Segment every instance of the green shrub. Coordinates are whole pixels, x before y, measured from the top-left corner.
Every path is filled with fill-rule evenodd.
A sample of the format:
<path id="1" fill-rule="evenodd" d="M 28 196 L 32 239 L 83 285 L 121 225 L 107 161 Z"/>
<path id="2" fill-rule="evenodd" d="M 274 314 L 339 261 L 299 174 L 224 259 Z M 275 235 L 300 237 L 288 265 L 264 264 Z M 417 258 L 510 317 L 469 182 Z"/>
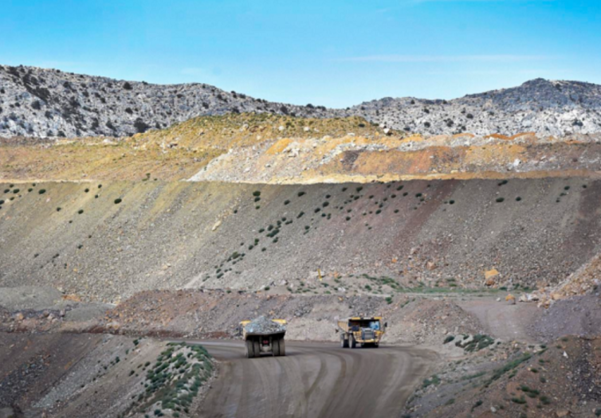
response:
<path id="1" fill-rule="evenodd" d="M 261 193 L 260 191 L 254 191 L 253 194 L 253 196 L 258 197 L 262 194 Z"/>
<path id="2" fill-rule="evenodd" d="M 18 194 L 20 190 L 21 189 L 14 189 L 13 192 L 14 194 Z"/>
<path id="3" fill-rule="evenodd" d="M 120 198 L 118 198 L 114 200 L 115 205 L 116 204 L 120 204 L 122 201 L 122 199 Z"/>
<path id="4" fill-rule="evenodd" d="M 483 404 L 483 401 L 479 400 L 472 406 L 471 410 L 472 412 L 477 408 Z"/>
<path id="5" fill-rule="evenodd" d="M 78 214 L 83 214 L 84 212 L 83 208 L 82 210 L 81 208 L 78 212 Z"/>
<path id="6" fill-rule="evenodd" d="M 516 201 L 519 202 L 523 199 L 522 198 L 518 196 L 517 198 L 516 196 Z"/>
<path id="7" fill-rule="evenodd" d="M 304 191 L 299 191 L 297 195 L 299 197 L 301 197 L 306 194 L 305 193 Z"/>
<path id="8" fill-rule="evenodd" d="M 443 343 L 444 344 L 446 344 L 453 341 L 455 338 L 455 336 L 451 335 L 450 335 L 446 337 Z"/>
<path id="9" fill-rule="evenodd" d="M 40 196 L 41 195 L 46 193 L 46 189 L 40 189 L 39 192 Z"/>
<path id="10" fill-rule="evenodd" d="M 89 188 L 86 188 L 85 191 L 85 193 L 88 193 L 89 192 Z"/>
<path id="11" fill-rule="evenodd" d="M 426 379 L 423 381 L 422 388 L 424 389 L 432 385 L 436 386 L 437 385 L 441 383 L 441 382 L 440 378 L 436 375 L 433 375 L 431 379 Z"/>
<path id="12" fill-rule="evenodd" d="M 500 203 L 504 202 L 505 199 L 502 197 L 500 197 L 496 199 L 497 204 L 498 203 Z"/>
<path id="13" fill-rule="evenodd" d="M 290 202 L 290 200 L 285 200 L 284 203 L 284 205 L 288 205 Z"/>

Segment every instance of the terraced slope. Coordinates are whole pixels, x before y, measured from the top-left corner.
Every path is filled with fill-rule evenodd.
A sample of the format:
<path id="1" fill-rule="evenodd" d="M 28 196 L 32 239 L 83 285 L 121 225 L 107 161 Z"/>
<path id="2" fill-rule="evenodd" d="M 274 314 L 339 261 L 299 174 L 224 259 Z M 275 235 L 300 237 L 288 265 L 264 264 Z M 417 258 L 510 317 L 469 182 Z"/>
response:
<path id="1" fill-rule="evenodd" d="M 529 287 L 561 281 L 591 259 L 599 251 L 599 217 L 600 181 L 580 178 L 546 179 L 393 182 L 389 183 L 296 185 L 285 186 L 220 183 L 140 182 L 37 183 L 1 184 L 2 206 L 0 210 L 0 286 L 49 285 L 85 299 L 115 301 L 143 290 L 204 287 L 252 291 L 266 289 L 271 293 L 396 294 L 408 287 L 429 289 L 484 288 L 486 270 L 499 270 L 493 286 L 519 285 Z"/>

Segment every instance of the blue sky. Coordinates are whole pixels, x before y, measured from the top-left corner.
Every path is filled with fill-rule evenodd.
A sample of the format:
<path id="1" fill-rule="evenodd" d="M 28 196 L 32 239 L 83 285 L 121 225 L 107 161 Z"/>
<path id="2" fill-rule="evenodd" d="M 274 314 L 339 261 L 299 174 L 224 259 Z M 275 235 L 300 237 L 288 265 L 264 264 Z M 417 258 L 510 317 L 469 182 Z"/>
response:
<path id="1" fill-rule="evenodd" d="M 496 88 L 515 86 L 531 78 L 568 79 L 601 83 L 601 0 L 400 0 L 344 1 L 200 0 L 194 1 L 120 0 L 3 0 L 0 18 L 0 64 L 52 67 L 68 71 L 158 83 L 203 82 L 274 101 L 343 107 L 386 96 L 410 96 L 447 99 Z"/>

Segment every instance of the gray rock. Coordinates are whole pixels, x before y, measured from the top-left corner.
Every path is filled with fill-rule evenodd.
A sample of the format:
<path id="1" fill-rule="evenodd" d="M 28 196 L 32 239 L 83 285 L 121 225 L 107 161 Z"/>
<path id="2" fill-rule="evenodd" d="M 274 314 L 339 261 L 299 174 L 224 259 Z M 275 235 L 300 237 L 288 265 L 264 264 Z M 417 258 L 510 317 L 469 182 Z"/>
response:
<path id="1" fill-rule="evenodd" d="M 159 85 L 68 73 L 57 70 L 28 67 L 0 66 L 0 137 L 21 136 L 48 138 L 88 136 L 126 136 L 152 129 L 159 129 L 202 115 L 217 115 L 233 112 L 251 112 L 321 118 L 330 117 L 360 116 L 384 128 L 428 135 L 470 133 L 483 136 L 493 134 L 513 135 L 524 132 L 535 132 L 540 136 L 601 133 L 601 86 L 582 82 L 564 81 L 532 80 L 518 87 L 470 95 L 450 101 L 409 98 L 385 98 L 364 103 L 345 109 L 328 109 L 322 106 L 302 106 L 270 102 L 234 92 L 226 92 L 215 87 L 201 83 L 169 85 Z"/>

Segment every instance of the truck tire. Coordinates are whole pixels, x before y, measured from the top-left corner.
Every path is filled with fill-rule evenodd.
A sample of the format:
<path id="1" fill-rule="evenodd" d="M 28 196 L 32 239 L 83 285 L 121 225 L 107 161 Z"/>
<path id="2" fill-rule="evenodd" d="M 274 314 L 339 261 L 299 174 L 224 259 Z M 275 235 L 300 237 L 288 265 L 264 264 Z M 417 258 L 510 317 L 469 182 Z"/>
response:
<path id="1" fill-rule="evenodd" d="M 260 343 L 258 339 L 254 339 L 252 342 L 253 345 L 254 357 L 259 357 L 260 355 Z"/>
<path id="2" fill-rule="evenodd" d="M 353 335 L 350 335 L 349 338 L 349 344 L 352 349 L 353 349 L 357 348 L 357 344 L 355 340 Z"/>
<path id="3" fill-rule="evenodd" d="M 273 339 L 272 344 L 272 352 L 273 356 L 280 356 L 280 339 Z"/>
<path id="4" fill-rule="evenodd" d="M 281 337 L 279 340 L 279 346 L 280 356 L 284 356 L 286 355 L 285 351 L 285 342 L 284 337 Z"/>
<path id="5" fill-rule="evenodd" d="M 253 358 L 254 356 L 254 351 L 253 342 L 250 340 L 246 340 L 245 343 L 246 343 L 246 347 L 247 357 L 249 358 Z"/>
<path id="6" fill-rule="evenodd" d="M 348 348 L 349 346 L 349 340 L 344 338 L 344 335 L 341 335 L 341 348 Z"/>
<path id="7" fill-rule="evenodd" d="M 374 343 L 374 348 L 378 348 L 379 347 L 379 343 Z"/>

